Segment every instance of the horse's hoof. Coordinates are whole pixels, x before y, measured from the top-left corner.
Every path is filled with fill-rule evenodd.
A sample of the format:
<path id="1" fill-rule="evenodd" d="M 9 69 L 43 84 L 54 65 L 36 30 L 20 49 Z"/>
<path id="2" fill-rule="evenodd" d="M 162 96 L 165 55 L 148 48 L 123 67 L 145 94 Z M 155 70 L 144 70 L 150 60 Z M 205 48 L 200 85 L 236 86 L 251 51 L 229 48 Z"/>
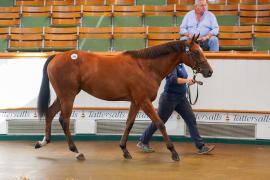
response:
<path id="1" fill-rule="evenodd" d="M 38 149 L 42 147 L 40 143 L 38 141 L 35 145 L 35 149 Z"/>
<path id="2" fill-rule="evenodd" d="M 76 155 L 76 159 L 82 161 L 86 160 L 85 159 L 85 158 L 83 154 L 84 153 L 78 153 L 80 154 Z"/>
<path id="3" fill-rule="evenodd" d="M 179 161 L 180 159 L 178 154 L 177 153 L 173 153 L 172 155 L 172 159 L 175 161 Z"/>
<path id="4" fill-rule="evenodd" d="M 123 154 L 124 158 L 127 159 L 132 159 L 132 157 L 129 152 L 127 152 Z"/>

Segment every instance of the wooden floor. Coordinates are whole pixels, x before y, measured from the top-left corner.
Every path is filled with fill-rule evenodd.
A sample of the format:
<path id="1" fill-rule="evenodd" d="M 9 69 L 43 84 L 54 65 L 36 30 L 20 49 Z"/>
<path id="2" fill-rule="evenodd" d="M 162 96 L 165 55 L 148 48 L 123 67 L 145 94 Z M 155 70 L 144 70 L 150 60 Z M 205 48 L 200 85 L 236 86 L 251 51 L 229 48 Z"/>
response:
<path id="1" fill-rule="evenodd" d="M 34 142 L 26 141 L 0 141 L 0 180 L 16 179 L 45 180 L 85 180 L 99 180 L 120 179 L 130 180 L 137 179 L 142 180 L 146 179 L 163 180 L 177 179 L 200 180 L 250 180 L 268 180 L 270 175 L 270 146 L 252 145 L 239 145 L 217 144 L 216 148 L 211 155 L 199 155 L 195 154 L 195 149 L 192 143 L 175 143 L 176 148 L 179 153 L 181 158 L 180 162 L 176 162 L 172 161 L 169 153 L 162 142 L 153 142 L 152 146 L 156 151 L 155 153 L 147 154 L 140 152 L 136 146 L 136 142 L 128 142 L 128 148 L 133 158 L 132 160 L 124 160 L 120 149 L 117 142 L 98 142 L 94 141 L 84 142 L 75 142 L 80 151 L 84 153 L 86 160 L 82 162 L 76 160 L 74 154 L 68 150 L 66 142 L 54 142 L 38 150 L 33 149 Z"/>

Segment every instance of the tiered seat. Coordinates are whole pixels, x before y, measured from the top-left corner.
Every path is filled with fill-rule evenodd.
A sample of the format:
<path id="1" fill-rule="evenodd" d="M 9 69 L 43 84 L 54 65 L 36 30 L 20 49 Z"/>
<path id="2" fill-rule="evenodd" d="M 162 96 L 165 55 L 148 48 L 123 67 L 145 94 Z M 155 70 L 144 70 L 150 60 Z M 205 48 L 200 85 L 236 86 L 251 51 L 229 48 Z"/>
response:
<path id="1" fill-rule="evenodd" d="M 192 0 L 167 0 L 167 4 L 171 4 L 184 5 L 194 5 L 194 2 L 196 1 Z"/>
<path id="2" fill-rule="evenodd" d="M 270 4 L 266 5 L 248 5 L 240 4 L 240 24 L 243 25 L 269 25 L 270 23 Z"/>
<path id="3" fill-rule="evenodd" d="M 180 33 L 179 35 L 180 30 L 178 26 L 174 26 L 176 27 L 148 27 L 147 31 L 148 37 L 147 36 L 148 42 L 148 47 L 149 47 L 165 43 L 171 41 L 175 40 L 179 40 L 180 38 Z"/>
<path id="4" fill-rule="evenodd" d="M 75 4 L 78 5 L 105 5 L 105 0 L 76 0 Z"/>
<path id="5" fill-rule="evenodd" d="M 227 0 L 208 0 L 208 4 L 211 5 L 227 5 Z"/>
<path id="6" fill-rule="evenodd" d="M 44 46 L 42 49 L 42 51 L 64 51 L 78 48 L 77 33 L 77 29 L 76 27 L 60 28 L 45 27 L 44 36 Z"/>
<path id="7" fill-rule="evenodd" d="M 51 25 L 61 27 L 66 26 L 70 27 L 71 26 L 79 26 L 81 23 L 81 6 L 52 6 L 52 12 Z"/>
<path id="8" fill-rule="evenodd" d="M 51 16 L 50 10 L 51 12 L 51 7 L 49 6 L 22 6 L 21 26 L 24 27 L 45 27 L 50 26 L 51 22 L 50 16 Z"/>
<path id="9" fill-rule="evenodd" d="M 92 6 L 88 5 L 90 6 L 83 6 L 83 11 L 82 26 L 85 27 L 108 27 L 112 25 L 112 6 Z"/>
<path id="10" fill-rule="evenodd" d="M 173 5 L 170 5 L 166 6 L 145 6 L 144 11 L 145 9 L 144 16 L 145 26 L 173 26 L 174 24 L 174 7 Z"/>
<path id="11" fill-rule="evenodd" d="M 257 0 L 257 4 L 270 4 L 270 0 Z"/>
<path id="12" fill-rule="evenodd" d="M 112 27 L 80 27 L 79 30 L 79 48 L 80 50 L 89 51 L 111 51 L 111 47 L 112 31 Z"/>
<path id="13" fill-rule="evenodd" d="M 127 5 L 131 6 L 135 5 L 135 1 L 133 0 L 106 0 L 105 3 L 105 5 L 122 5 L 129 6 Z"/>
<path id="14" fill-rule="evenodd" d="M 222 26 L 234 26 L 239 25 L 238 10 L 238 5 L 236 4 L 232 5 L 209 5 L 208 9 L 213 13 L 215 14 L 219 25 Z"/>
<path id="15" fill-rule="evenodd" d="M 20 8 L 18 7 L 0 7 L 0 27 L 18 26 L 20 25 Z"/>
<path id="16" fill-rule="evenodd" d="M 31 28 L 24 28 L 12 27 L 10 32 L 8 49 L 6 50 L 11 51 L 19 51 L 24 52 L 22 51 L 32 52 L 36 52 L 41 51 L 43 39 L 43 28 L 39 27 Z"/>
<path id="17" fill-rule="evenodd" d="M 226 50 L 233 50 L 237 51 L 241 50 L 242 51 L 252 51 L 253 49 L 253 42 L 252 35 L 253 29 L 252 31 L 252 26 L 220 26 L 219 42 L 221 51 Z"/>
<path id="18" fill-rule="evenodd" d="M 179 31 L 179 27 L 185 14 L 189 11 L 194 8 L 194 0 L 16 0 L 16 7 L 0 7 L 0 26 L 5 27 L 45 27 L 46 31 L 42 38 L 44 39 L 45 45 L 41 50 L 64 50 L 78 48 L 77 43 L 82 50 L 101 51 L 107 51 L 112 49 L 118 51 L 136 49 L 155 45 L 180 38 Z M 256 50 L 264 50 L 268 44 L 262 43 L 264 38 L 268 38 L 268 32 L 262 32 L 262 29 L 256 27 L 257 31 L 252 38 L 252 26 L 243 27 L 236 26 L 240 21 L 242 25 L 268 25 L 270 22 L 270 0 L 209 0 L 209 10 L 215 14 L 220 26 L 220 44 L 221 50 L 253 50 L 252 39 L 257 47 Z M 15 33 L 11 32 L 9 42 L 25 41 L 24 37 Z M 5 33 L 8 28 L 1 28 L 3 33 L 0 32 L 0 41 L 5 43 Z M 60 27 L 75 26 L 71 33 L 69 29 L 57 29 L 49 28 L 49 26 Z M 25 38 L 30 41 L 33 36 L 27 35 Z M 15 49 L 16 47 L 9 46 L 9 50 Z M 39 43 L 36 47 L 40 49 Z M 49 29 L 56 32 L 49 32 Z M 239 9 L 241 10 L 239 19 Z M 67 38 L 67 43 L 63 37 Z M 39 42 L 40 37 L 36 38 Z M 147 36 L 147 44 L 145 42 Z"/>
<path id="19" fill-rule="evenodd" d="M 63 5 L 61 6 L 66 5 L 74 5 L 74 0 L 46 0 L 46 5 Z"/>
<path id="20" fill-rule="evenodd" d="M 142 14 L 143 8 L 143 6 L 114 6 L 113 11 L 113 25 L 116 26 L 129 27 L 142 26 L 143 24 L 142 20 L 143 12 Z"/>

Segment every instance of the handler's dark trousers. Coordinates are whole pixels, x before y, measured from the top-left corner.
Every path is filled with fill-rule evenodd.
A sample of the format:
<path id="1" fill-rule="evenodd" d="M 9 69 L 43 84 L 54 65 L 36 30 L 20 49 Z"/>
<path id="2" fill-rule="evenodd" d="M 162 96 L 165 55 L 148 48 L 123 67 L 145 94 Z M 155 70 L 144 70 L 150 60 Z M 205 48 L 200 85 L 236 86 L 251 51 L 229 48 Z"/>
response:
<path id="1" fill-rule="evenodd" d="M 185 96 L 180 97 L 173 94 L 169 94 L 165 92 L 161 94 L 159 101 L 158 114 L 163 122 L 165 124 L 173 112 L 175 110 L 184 120 L 189 130 L 192 139 L 195 143 L 196 147 L 199 149 L 204 146 L 204 143 L 202 139 L 199 134 L 197 127 L 196 120 L 195 116 L 193 112 L 190 104 Z M 149 144 L 149 142 L 152 136 L 157 129 L 154 123 L 152 122 L 147 128 L 140 139 L 140 141 L 144 144 Z"/>

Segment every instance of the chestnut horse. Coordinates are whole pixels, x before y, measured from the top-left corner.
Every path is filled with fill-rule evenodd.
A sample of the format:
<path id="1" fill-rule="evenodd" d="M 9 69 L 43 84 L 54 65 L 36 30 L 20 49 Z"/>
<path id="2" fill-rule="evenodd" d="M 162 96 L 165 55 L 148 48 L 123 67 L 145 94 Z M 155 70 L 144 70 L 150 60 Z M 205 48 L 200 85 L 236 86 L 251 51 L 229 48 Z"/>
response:
<path id="1" fill-rule="evenodd" d="M 112 56 L 102 55 L 75 50 L 65 52 L 50 56 L 45 63 L 43 70 L 43 77 L 38 99 L 38 111 L 39 117 L 45 116 L 46 120 L 46 134 L 43 141 L 38 141 L 35 148 L 39 148 L 50 142 L 51 136 L 51 124 L 54 117 L 60 110 L 61 112 L 59 120 L 65 134 L 70 150 L 75 153 L 78 160 L 85 160 L 84 155 L 78 151 L 72 139 L 69 128 L 74 99 L 77 94 L 82 90 L 100 99 L 114 101 L 130 101 L 131 103 L 124 133 L 120 141 L 120 148 L 122 149 L 124 158 L 128 159 L 132 158 L 126 147 L 126 143 L 137 114 L 140 109 L 153 121 L 162 134 L 166 143 L 167 147 L 171 152 L 173 160 L 178 161 L 179 157 L 167 133 L 164 125 L 154 108 L 152 104 L 156 97 L 161 82 L 179 63 L 183 63 L 191 67 L 197 73 L 202 73 L 204 77 L 210 77 L 213 71 L 197 42 L 197 37 L 193 36 L 192 40 L 184 41 L 174 41 L 144 49 L 136 51 L 128 51 Z M 57 96 L 53 103 L 49 108 L 50 98 L 50 93 L 49 82 L 52 84 Z"/>

